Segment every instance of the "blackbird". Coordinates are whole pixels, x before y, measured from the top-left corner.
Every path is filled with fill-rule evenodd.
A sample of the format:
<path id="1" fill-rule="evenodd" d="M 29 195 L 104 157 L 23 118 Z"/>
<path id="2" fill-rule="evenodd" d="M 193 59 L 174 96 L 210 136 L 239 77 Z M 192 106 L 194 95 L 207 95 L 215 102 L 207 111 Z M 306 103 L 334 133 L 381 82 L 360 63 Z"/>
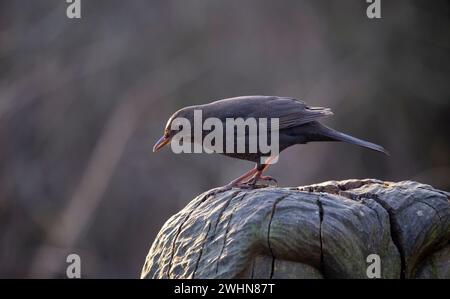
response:
<path id="1" fill-rule="evenodd" d="M 304 102 L 291 97 L 266 96 L 257 95 L 253 96 L 243 96 L 219 100 L 207 104 L 191 106 L 180 109 L 170 117 L 165 127 L 164 134 L 153 147 L 153 152 L 157 151 L 170 142 L 180 130 L 172 126 L 172 122 L 177 118 L 183 117 L 194 124 L 194 110 L 201 111 L 203 119 L 213 117 L 219 119 L 223 124 L 223 129 L 227 119 L 241 119 L 246 120 L 250 118 L 259 119 L 278 119 L 279 152 L 293 145 L 319 141 L 334 141 L 345 142 L 353 144 L 389 155 L 382 146 L 347 135 L 319 123 L 318 119 L 333 114 L 329 108 L 307 106 Z M 255 187 L 259 180 L 271 180 L 276 182 L 275 178 L 261 175 L 276 157 L 271 157 L 262 162 L 261 157 L 268 155 L 261 152 L 259 146 L 255 152 L 249 150 L 249 142 L 246 138 L 244 152 L 225 152 L 226 141 L 223 145 L 224 150 L 218 153 L 231 157 L 255 162 L 257 166 L 221 188 L 227 190 L 235 187 L 250 188 Z M 187 132 L 188 141 L 194 143 L 193 130 Z M 202 130 L 202 139 L 209 131 Z M 250 131 L 246 130 L 244 135 L 248 135 Z M 236 131 L 233 136 L 236 136 Z"/>

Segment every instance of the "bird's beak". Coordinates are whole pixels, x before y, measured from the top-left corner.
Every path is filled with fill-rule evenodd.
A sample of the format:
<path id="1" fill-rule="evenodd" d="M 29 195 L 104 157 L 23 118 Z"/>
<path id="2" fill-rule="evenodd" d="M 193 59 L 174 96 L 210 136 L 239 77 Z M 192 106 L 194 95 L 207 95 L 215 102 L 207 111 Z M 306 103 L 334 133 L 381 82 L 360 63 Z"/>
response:
<path id="1" fill-rule="evenodd" d="M 171 139 L 168 137 L 162 136 L 155 144 L 153 148 L 153 152 L 155 152 L 162 148 L 163 147 L 168 143 L 169 143 Z"/>

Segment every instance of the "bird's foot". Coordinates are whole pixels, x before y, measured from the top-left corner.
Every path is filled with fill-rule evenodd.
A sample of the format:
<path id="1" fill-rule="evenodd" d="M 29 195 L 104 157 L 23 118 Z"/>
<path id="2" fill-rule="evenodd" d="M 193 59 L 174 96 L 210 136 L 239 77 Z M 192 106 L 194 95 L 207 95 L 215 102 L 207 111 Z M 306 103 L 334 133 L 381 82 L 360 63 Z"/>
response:
<path id="1" fill-rule="evenodd" d="M 207 197 L 216 195 L 230 190 L 234 188 L 245 189 L 253 189 L 264 188 L 272 186 L 278 186 L 278 184 L 277 180 L 272 177 L 268 176 L 256 175 L 246 181 L 242 182 L 241 180 L 233 181 L 226 185 L 221 187 L 216 188 L 212 190 L 206 195 Z M 276 183 L 274 184 L 270 184 L 261 183 L 261 181 L 272 182 Z"/>
<path id="2" fill-rule="evenodd" d="M 260 181 L 264 181 L 269 182 L 271 181 L 275 183 L 274 186 L 278 186 L 278 183 L 276 179 L 272 177 L 268 176 L 255 176 L 246 181 L 242 184 L 241 188 L 246 189 L 250 189 L 263 188 L 273 186 L 269 183 L 270 184 L 261 184 Z"/>
<path id="3" fill-rule="evenodd" d="M 261 176 L 260 179 L 265 181 L 269 181 L 270 183 L 270 181 L 274 183 L 274 186 L 278 187 L 278 182 L 275 178 L 268 176 Z"/>
<path id="4" fill-rule="evenodd" d="M 269 186 L 270 185 L 265 185 L 254 183 L 248 183 L 248 180 L 247 182 L 231 184 L 228 184 L 224 186 L 216 188 L 210 191 L 206 196 L 207 197 L 214 196 L 218 194 L 226 192 L 234 188 L 243 189 L 249 190 L 250 189 L 264 188 Z"/>

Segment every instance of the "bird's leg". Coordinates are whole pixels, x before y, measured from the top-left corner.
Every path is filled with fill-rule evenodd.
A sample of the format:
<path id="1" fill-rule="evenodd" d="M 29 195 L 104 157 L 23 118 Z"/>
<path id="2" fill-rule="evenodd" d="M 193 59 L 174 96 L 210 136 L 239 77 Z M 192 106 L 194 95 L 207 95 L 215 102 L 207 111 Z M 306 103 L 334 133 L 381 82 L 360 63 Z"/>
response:
<path id="1" fill-rule="evenodd" d="M 272 181 L 274 182 L 277 187 L 278 185 L 278 181 L 274 178 L 270 176 L 262 176 L 262 174 L 259 178 L 259 179 L 268 181 Z"/>
<path id="2" fill-rule="evenodd" d="M 258 168 L 256 167 L 255 167 L 229 183 L 223 187 L 227 187 L 228 185 L 229 189 L 230 189 L 234 187 L 240 186 L 243 182 L 246 179 L 253 176 L 258 172 Z"/>
<path id="3" fill-rule="evenodd" d="M 213 195 L 230 190 L 234 187 L 243 188 L 254 188 L 259 180 L 269 180 L 273 181 L 278 185 L 277 180 L 269 176 L 262 176 L 263 171 L 267 169 L 270 165 L 270 161 L 275 158 L 270 157 L 266 160 L 267 164 L 258 164 L 252 169 L 232 181 L 226 185 L 222 187 L 217 188 L 211 191 L 207 196 Z"/>
<path id="4" fill-rule="evenodd" d="M 254 176 L 258 171 L 258 167 L 256 167 L 252 169 L 243 174 L 226 185 L 225 186 L 214 189 L 209 195 L 213 195 L 230 190 L 234 187 L 240 187 L 244 185 L 243 181 L 248 178 Z"/>
<path id="5" fill-rule="evenodd" d="M 270 180 L 275 182 L 276 183 L 278 182 L 273 178 L 269 176 L 263 176 L 262 174 L 263 170 L 258 170 L 253 176 L 243 183 L 244 184 L 246 188 L 251 188 L 255 187 L 260 180 Z"/>
<path id="6" fill-rule="evenodd" d="M 253 187 L 257 184 L 258 180 L 274 181 L 277 186 L 278 184 L 277 180 L 272 177 L 268 176 L 263 176 L 262 173 L 268 168 L 270 164 L 264 164 L 256 167 L 257 171 L 256 172 L 251 178 L 244 182 L 247 186 Z"/>

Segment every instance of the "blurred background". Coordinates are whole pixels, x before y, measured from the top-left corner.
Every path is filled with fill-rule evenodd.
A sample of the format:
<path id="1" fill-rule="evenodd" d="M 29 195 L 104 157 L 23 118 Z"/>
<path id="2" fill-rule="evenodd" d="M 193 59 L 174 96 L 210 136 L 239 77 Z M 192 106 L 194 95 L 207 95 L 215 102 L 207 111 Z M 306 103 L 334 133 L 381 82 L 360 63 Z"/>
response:
<path id="1" fill-rule="evenodd" d="M 82 19 L 67 19 L 66 14 L 67 2 L 60 0 L 0 1 L 0 278 L 45 277 L 65 277 L 67 253 L 78 253 L 81 257 L 81 273 L 84 278 L 138 278 L 146 255 L 157 233 L 166 220 L 201 192 L 225 184 L 253 166 L 248 162 L 207 154 L 175 155 L 168 149 L 152 154 L 152 146 L 159 137 L 169 116 L 180 107 L 233 96 L 259 94 L 297 97 L 310 105 L 331 107 L 336 115 L 323 121 L 327 125 L 385 146 L 392 154 L 388 157 L 351 145 L 332 143 L 321 143 L 292 147 L 283 153 L 278 163 L 269 169 L 268 174 L 277 178 L 281 186 L 298 186 L 329 180 L 353 178 L 376 178 L 395 181 L 415 180 L 449 191 L 450 187 L 450 81 L 450 1 L 381 1 L 382 19 L 368 19 L 366 15 L 367 1 L 299 1 L 209 1 L 203 0 L 175 1 L 113 0 L 81 1 Z"/>

